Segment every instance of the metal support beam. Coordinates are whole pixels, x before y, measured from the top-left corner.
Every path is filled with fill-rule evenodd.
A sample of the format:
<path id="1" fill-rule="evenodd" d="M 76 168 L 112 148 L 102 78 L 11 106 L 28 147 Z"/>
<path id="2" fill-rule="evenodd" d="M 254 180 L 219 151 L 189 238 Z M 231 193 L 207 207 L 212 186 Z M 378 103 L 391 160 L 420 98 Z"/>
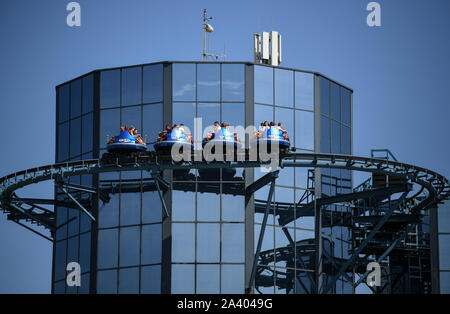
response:
<path id="1" fill-rule="evenodd" d="M 47 228 L 53 231 L 54 230 L 54 226 L 52 225 L 47 221 L 43 220 L 32 213 L 30 213 L 22 208 L 14 204 L 10 204 L 11 208 L 12 207 L 29 218 L 30 219 L 39 223 L 43 225 Z"/>
<path id="2" fill-rule="evenodd" d="M 67 189 L 61 186 L 59 186 L 62 191 L 80 208 L 91 220 L 95 222 L 97 220 L 91 215 L 88 210 L 84 208 L 84 206 L 75 199 L 67 190 Z"/>
<path id="3" fill-rule="evenodd" d="M 163 197 L 161 189 L 159 184 L 159 180 L 156 178 L 159 176 L 152 172 L 152 176 L 154 179 L 158 194 L 159 197 L 161 201 L 166 217 L 170 217 L 166 204 Z"/>
<path id="4" fill-rule="evenodd" d="M 35 230 L 18 221 L 14 221 L 14 222 L 28 230 L 44 238 L 45 239 L 50 240 L 48 241 L 52 242 L 54 241 L 50 238 Z"/>
<path id="5" fill-rule="evenodd" d="M 389 218 L 393 212 L 396 207 L 392 206 L 381 218 L 369 234 L 359 246 L 353 253 L 351 257 L 343 264 L 337 274 L 333 277 L 331 281 L 325 289 L 323 293 L 327 293 L 336 282 L 339 277 L 344 273 L 345 273 L 350 264 L 354 262 L 357 257 L 372 239 L 379 230 Z M 402 199 L 406 198 L 406 193 L 404 193 L 401 198 Z"/>
<path id="6" fill-rule="evenodd" d="M 246 195 L 250 195 L 252 194 L 261 188 L 270 183 L 276 178 L 278 177 L 279 170 L 273 172 L 271 172 L 265 175 L 259 179 L 248 186 L 245 191 Z"/>
<path id="7" fill-rule="evenodd" d="M 252 270 L 249 282 L 247 289 L 247 293 L 250 293 L 253 286 L 256 274 L 256 271 L 258 260 L 260 253 L 264 236 L 265 229 L 267 222 L 269 211 L 270 205 L 273 197 L 275 186 L 275 180 L 278 176 L 279 171 L 275 171 L 273 174 L 270 188 L 264 216 L 260 232 L 256 251 L 253 263 Z"/>

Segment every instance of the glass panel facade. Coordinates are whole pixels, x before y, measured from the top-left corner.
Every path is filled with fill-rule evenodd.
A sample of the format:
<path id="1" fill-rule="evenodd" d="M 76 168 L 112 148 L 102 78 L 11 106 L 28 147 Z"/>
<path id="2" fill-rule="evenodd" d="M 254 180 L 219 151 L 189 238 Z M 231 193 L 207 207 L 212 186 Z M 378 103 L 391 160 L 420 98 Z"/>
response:
<path id="1" fill-rule="evenodd" d="M 63 226 L 56 231 L 54 285 L 54 293 L 160 293 L 244 293 L 244 274 L 252 267 L 244 251 L 250 247 L 248 233 L 253 232 L 256 247 L 269 188 L 265 186 L 255 193 L 255 202 L 246 205 L 243 169 L 237 169 L 236 173 L 206 170 L 190 170 L 189 175 L 165 171 L 170 188 L 164 194 L 171 220 L 163 220 L 163 208 L 150 175 L 144 172 L 118 172 L 72 178 L 70 182 L 90 186 L 95 184 L 111 197 L 108 202 L 93 202 L 98 214 L 98 225 L 92 230 L 89 218 L 75 209 L 57 208 L 57 224 Z M 57 162 L 101 156 L 106 150 L 107 137 L 117 135 L 120 125 L 135 125 L 149 143 L 154 142 L 165 121 L 174 124 L 184 123 L 193 134 L 195 117 L 203 117 L 203 128 L 217 121 L 244 126 L 253 120 L 257 126 L 263 121 L 282 122 L 289 135 L 291 143 L 300 152 L 351 153 L 351 91 L 316 74 L 267 66 L 227 63 L 193 63 L 157 64 L 101 71 L 58 87 L 57 146 Z M 304 293 L 310 290 L 315 258 L 310 248 L 314 243 L 314 216 L 301 207 L 312 201 L 311 192 L 314 169 L 302 168 L 283 168 L 277 180 L 274 196 L 274 208 L 269 216 L 264 238 L 260 263 L 263 271 L 258 274 L 257 282 L 265 282 L 266 287 L 257 287 L 261 292 L 284 293 Z M 331 195 L 352 187 L 350 172 L 322 170 L 322 191 Z M 329 247 L 329 253 L 341 258 L 347 255 L 349 230 L 324 226 L 322 232 L 327 233 L 333 242 Z M 83 286 L 77 289 L 65 288 L 65 264 L 71 260 L 79 261 L 82 268 Z M 245 175 L 257 179 L 266 173 L 246 168 Z M 255 209 L 255 224 L 252 231 L 245 214 Z M 283 255 L 281 248 L 289 248 L 292 240 L 295 244 L 295 254 Z M 315 113 L 319 118 L 320 140 L 315 142 Z M 249 85 L 254 89 L 254 102 L 250 104 L 246 90 Z M 335 290 L 345 292 L 348 285 L 341 280 Z M 89 287 L 90 275 L 96 276 L 96 287 Z M 164 83 L 171 77 L 171 88 L 164 93 Z M 245 76 L 249 71 L 253 71 L 254 83 Z M 315 88 L 319 89 L 320 99 L 315 99 Z M 96 243 L 97 251 L 91 251 L 91 242 Z M 245 106 L 253 106 L 254 116 L 245 115 L 253 111 Z M 314 86 L 315 76 L 321 83 Z M 97 262 L 91 266 L 91 256 Z M 171 93 L 172 99 L 163 99 Z M 170 283 L 162 282 L 170 277 Z M 64 225 L 71 218 L 76 219 Z"/>

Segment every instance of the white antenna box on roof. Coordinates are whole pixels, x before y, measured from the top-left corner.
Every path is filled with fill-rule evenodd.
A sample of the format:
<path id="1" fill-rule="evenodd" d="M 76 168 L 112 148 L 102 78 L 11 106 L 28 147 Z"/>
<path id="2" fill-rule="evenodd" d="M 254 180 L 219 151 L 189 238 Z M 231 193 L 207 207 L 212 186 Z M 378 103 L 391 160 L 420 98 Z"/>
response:
<path id="1" fill-rule="evenodd" d="M 261 36 L 261 34 L 254 34 L 254 62 L 261 64 L 267 64 L 277 66 L 281 63 L 281 35 L 276 31 L 269 32 L 263 32 Z"/>

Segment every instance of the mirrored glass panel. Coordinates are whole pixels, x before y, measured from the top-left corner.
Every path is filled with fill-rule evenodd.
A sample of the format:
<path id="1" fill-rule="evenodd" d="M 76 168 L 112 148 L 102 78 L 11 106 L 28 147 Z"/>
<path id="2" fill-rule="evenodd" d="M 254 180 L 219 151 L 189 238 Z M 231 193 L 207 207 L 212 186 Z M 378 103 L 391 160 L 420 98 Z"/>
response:
<path id="1" fill-rule="evenodd" d="M 106 147 L 107 141 L 107 137 L 111 138 L 113 136 L 117 136 L 120 131 L 120 109 L 113 109 L 111 110 L 102 110 L 100 113 L 100 135 L 99 142 L 101 148 Z"/>
<path id="2" fill-rule="evenodd" d="M 303 149 L 314 150 L 314 113 L 306 111 L 296 110 L 295 113 L 295 146 Z"/>
<path id="3" fill-rule="evenodd" d="M 68 159 L 69 157 L 69 122 L 65 122 L 67 123 L 60 124 L 58 127 L 58 161 L 64 161 Z"/>
<path id="4" fill-rule="evenodd" d="M 174 190 L 172 193 L 172 221 L 195 221 L 195 193 L 190 192 L 178 191 Z"/>
<path id="5" fill-rule="evenodd" d="M 173 119 L 173 124 L 177 124 L 179 125 L 182 123 L 187 127 L 189 128 L 191 134 L 192 133 L 193 135 L 194 129 L 194 120 L 196 116 L 196 107 L 195 103 L 173 103 L 173 111 L 172 115 Z M 206 124 L 203 123 L 204 127 Z"/>
<path id="6" fill-rule="evenodd" d="M 140 240 L 140 227 L 128 227 L 126 228 L 120 228 L 120 266 L 130 266 L 139 264 Z"/>
<path id="7" fill-rule="evenodd" d="M 94 85 L 93 74 L 92 74 L 83 78 L 82 87 L 83 91 L 82 100 L 82 114 L 87 113 L 93 111 L 93 107 L 94 97 L 93 93 Z"/>
<path id="8" fill-rule="evenodd" d="M 328 118 L 321 116 L 321 152 L 324 153 L 330 153 L 331 146 L 330 136 L 331 138 L 330 129 L 330 121 Z"/>
<path id="9" fill-rule="evenodd" d="M 142 223 L 151 223 L 160 222 L 162 218 L 162 205 L 159 197 L 157 192 L 150 191 L 142 193 Z"/>
<path id="10" fill-rule="evenodd" d="M 143 119 L 142 134 L 141 134 L 144 138 L 147 137 L 147 144 L 156 141 L 159 133 L 163 128 L 163 109 L 162 104 L 153 104 L 151 105 L 147 105 L 143 106 Z M 148 145 L 146 149 L 153 149 L 153 145 Z"/>
<path id="11" fill-rule="evenodd" d="M 197 221 L 220 221 L 220 195 L 213 193 L 197 193 Z"/>
<path id="12" fill-rule="evenodd" d="M 109 229 L 105 230 L 98 230 L 98 269 L 106 268 L 110 268 L 117 267 L 118 259 L 118 229 Z"/>
<path id="13" fill-rule="evenodd" d="M 245 130 L 245 105 L 242 103 L 223 103 L 222 106 L 222 121 L 228 123 L 232 126 L 236 127 L 238 126 L 242 126 Z"/>
<path id="14" fill-rule="evenodd" d="M 314 110 L 314 75 L 309 73 L 299 72 L 295 72 L 295 107 L 299 109 Z"/>
<path id="15" fill-rule="evenodd" d="M 195 265 L 178 265 L 174 264 L 176 265 L 172 265 L 171 282 L 171 294 L 191 294 L 195 293 Z"/>
<path id="16" fill-rule="evenodd" d="M 75 119 L 70 121 L 70 158 L 81 155 L 81 135 L 82 137 L 81 130 L 81 118 L 77 118 Z"/>
<path id="17" fill-rule="evenodd" d="M 198 112 L 197 116 L 198 118 L 202 118 L 202 127 L 203 131 L 206 127 L 213 125 L 216 120 L 217 122 L 220 118 L 220 104 L 218 103 L 198 103 Z"/>
<path id="18" fill-rule="evenodd" d="M 196 283 L 197 289 L 196 294 L 218 294 L 220 290 L 220 272 L 219 265 L 202 265 L 198 264 L 197 267 L 197 275 L 196 273 L 197 278 Z"/>
<path id="19" fill-rule="evenodd" d="M 160 102 L 163 100 L 163 65 L 161 64 L 154 65 L 143 67 L 143 103 Z"/>
<path id="20" fill-rule="evenodd" d="M 255 105 L 255 117 L 254 119 L 255 123 L 255 127 L 258 129 L 261 123 L 265 121 L 270 121 L 274 120 L 274 107 L 271 106 Z"/>
<path id="21" fill-rule="evenodd" d="M 70 98 L 70 84 L 67 84 L 60 87 L 59 86 L 58 93 L 58 107 L 59 113 L 58 117 L 59 123 L 69 120 L 70 110 L 69 104 Z"/>
<path id="22" fill-rule="evenodd" d="M 116 294 L 117 292 L 117 270 L 108 270 L 104 271 L 98 271 L 97 274 L 97 293 L 100 294 Z"/>
<path id="23" fill-rule="evenodd" d="M 195 250 L 191 249 L 195 246 L 195 225 L 192 223 L 172 223 L 172 262 L 194 262 L 195 258 Z"/>
<path id="24" fill-rule="evenodd" d="M 340 124 L 337 122 L 333 120 L 331 122 L 331 153 L 332 153 L 340 154 L 341 152 L 341 148 L 340 150 L 341 144 Z"/>
<path id="25" fill-rule="evenodd" d="M 142 226 L 142 243 L 141 264 L 152 264 L 161 263 L 162 243 L 161 224 L 154 224 L 152 225 L 148 225 Z"/>
<path id="26" fill-rule="evenodd" d="M 339 121 L 341 120 L 340 115 L 341 115 L 341 111 L 340 100 L 341 99 L 340 94 L 340 86 L 333 82 L 331 82 L 331 117 L 336 120 Z"/>
<path id="27" fill-rule="evenodd" d="M 122 70 L 122 106 L 134 105 L 142 103 L 142 71 L 141 67 L 137 67 L 133 68 L 127 68 Z"/>
<path id="28" fill-rule="evenodd" d="M 146 294 L 159 294 L 161 291 L 161 266 L 159 265 L 154 265 L 152 266 L 146 266 L 141 268 L 141 293 Z"/>
<path id="29" fill-rule="evenodd" d="M 347 89 L 343 87 L 341 87 L 341 118 L 342 123 L 347 124 L 345 125 L 351 126 L 351 92 Z"/>
<path id="30" fill-rule="evenodd" d="M 294 103 L 293 99 L 294 97 L 293 86 L 294 88 L 293 79 L 293 72 L 288 70 L 275 69 L 275 105 L 280 106 L 293 107 Z"/>
<path id="31" fill-rule="evenodd" d="M 73 119 L 81 115 L 81 90 L 82 88 L 81 83 L 81 79 L 74 81 L 69 85 L 71 85 L 70 98 L 70 115 L 71 119 Z"/>
<path id="32" fill-rule="evenodd" d="M 328 116 L 330 115 L 330 81 L 324 78 L 325 77 L 320 77 L 320 101 L 321 113 Z"/>
<path id="33" fill-rule="evenodd" d="M 244 293 L 244 265 L 222 265 L 222 269 L 221 294 L 240 294 Z"/>
<path id="34" fill-rule="evenodd" d="M 116 107 L 120 106 L 120 70 L 112 70 L 108 71 L 102 71 L 100 77 L 100 108 L 107 108 Z"/>
<path id="35" fill-rule="evenodd" d="M 198 101 L 216 101 L 220 100 L 220 64 L 197 64 L 198 82 Z"/>
<path id="36" fill-rule="evenodd" d="M 197 226 L 197 262 L 219 262 L 220 256 L 220 233 L 219 224 L 215 223 L 198 223 Z"/>
<path id="37" fill-rule="evenodd" d="M 222 101 L 243 101 L 245 97 L 245 82 L 244 65 L 240 64 L 222 64 Z"/>
<path id="38" fill-rule="evenodd" d="M 192 100 L 196 100 L 196 64 L 185 64 L 177 63 L 172 65 L 172 73 L 173 77 L 172 81 L 173 87 L 173 100 L 188 101 Z"/>
<path id="39" fill-rule="evenodd" d="M 254 75 L 255 87 L 254 96 L 255 102 L 259 103 L 268 104 L 274 104 L 273 93 L 273 88 L 274 90 L 273 81 L 273 76 L 274 76 L 272 67 L 258 66 L 254 66 Z"/>
<path id="40" fill-rule="evenodd" d="M 82 117 L 82 138 L 81 136 L 82 142 L 82 153 L 85 153 L 93 150 L 93 114 L 91 113 Z"/>
<path id="41" fill-rule="evenodd" d="M 238 223 L 223 223 L 222 226 L 222 262 L 244 262 L 245 244 L 245 228 L 244 224 Z"/>
<path id="42" fill-rule="evenodd" d="M 130 268 L 120 269 L 119 272 L 119 286 L 118 293 L 121 294 L 135 294 L 139 293 L 139 268 L 135 267 L 136 268 Z"/>
<path id="43" fill-rule="evenodd" d="M 122 108 L 121 111 L 121 125 L 125 126 L 133 126 L 138 129 L 138 133 L 142 135 L 141 132 L 141 113 L 142 107 L 140 106 L 135 106 L 137 107 L 132 107 Z"/>
<path id="44" fill-rule="evenodd" d="M 222 221 L 244 221 L 245 205 L 245 200 L 244 196 L 235 195 L 227 194 L 222 194 Z M 226 190 L 226 185 L 224 185 L 224 189 Z"/>

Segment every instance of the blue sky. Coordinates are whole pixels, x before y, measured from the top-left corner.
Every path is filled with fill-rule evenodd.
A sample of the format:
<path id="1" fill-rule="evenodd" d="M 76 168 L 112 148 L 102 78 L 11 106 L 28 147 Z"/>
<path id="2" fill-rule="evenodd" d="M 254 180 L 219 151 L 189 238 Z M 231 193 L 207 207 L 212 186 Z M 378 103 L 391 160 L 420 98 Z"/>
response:
<path id="1" fill-rule="evenodd" d="M 390 148 L 399 160 L 432 169 L 450 178 L 450 144 L 448 139 L 450 114 L 449 93 L 450 52 L 449 19 L 450 2 L 446 0 L 409 0 L 381 1 L 381 27 L 369 28 L 366 23 L 368 0 L 223 1 L 81 0 L 81 27 L 68 27 L 66 21 L 68 0 L 1 0 L 0 8 L 0 125 L 14 140 L 14 145 L 2 146 L 0 157 L 0 176 L 31 167 L 54 163 L 55 131 L 55 86 L 94 69 L 168 60 L 200 60 L 202 45 L 202 9 L 207 8 L 214 30 L 211 46 L 213 52 L 221 53 L 226 42 L 228 61 L 252 61 L 252 34 L 258 32 L 276 30 L 283 35 L 283 66 L 318 71 L 354 89 L 354 154 L 367 156 L 372 148 Z M 0 213 L 0 292 L 25 292 L 50 293 L 52 247 L 49 242 L 6 220 L 6 216 Z M 21 196 L 51 197 L 51 184 L 40 184 L 29 188 Z"/>

